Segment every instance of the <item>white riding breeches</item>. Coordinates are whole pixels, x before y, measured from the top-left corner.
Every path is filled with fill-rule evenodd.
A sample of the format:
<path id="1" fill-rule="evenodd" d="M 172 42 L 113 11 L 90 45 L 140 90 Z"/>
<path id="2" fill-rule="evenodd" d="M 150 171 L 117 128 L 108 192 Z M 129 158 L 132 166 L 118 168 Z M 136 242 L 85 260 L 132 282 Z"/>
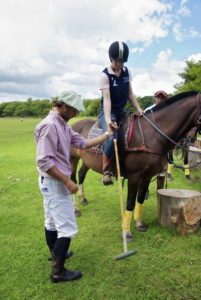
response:
<path id="1" fill-rule="evenodd" d="M 78 231 L 75 217 L 71 196 L 66 186 L 61 182 L 53 178 L 45 177 L 39 177 L 39 187 L 41 192 L 44 199 L 45 226 L 47 230 L 53 231 L 57 230 L 58 238 L 64 237 L 73 238 Z"/>

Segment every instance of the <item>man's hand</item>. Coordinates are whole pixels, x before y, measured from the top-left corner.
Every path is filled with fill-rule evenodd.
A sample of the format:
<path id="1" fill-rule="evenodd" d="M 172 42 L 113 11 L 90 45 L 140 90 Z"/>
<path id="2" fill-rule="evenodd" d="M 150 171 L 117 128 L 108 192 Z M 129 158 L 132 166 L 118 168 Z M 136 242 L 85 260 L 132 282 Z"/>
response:
<path id="1" fill-rule="evenodd" d="M 68 179 L 68 180 L 65 184 L 68 189 L 70 192 L 70 194 L 76 194 L 78 190 L 78 188 L 76 184 L 70 179 Z"/>
<path id="2" fill-rule="evenodd" d="M 107 131 L 108 131 L 110 136 L 114 135 L 113 134 L 113 129 L 117 129 L 116 130 L 118 129 L 118 125 L 117 125 L 116 121 L 111 122 L 113 121 L 111 121 L 107 123 Z"/>

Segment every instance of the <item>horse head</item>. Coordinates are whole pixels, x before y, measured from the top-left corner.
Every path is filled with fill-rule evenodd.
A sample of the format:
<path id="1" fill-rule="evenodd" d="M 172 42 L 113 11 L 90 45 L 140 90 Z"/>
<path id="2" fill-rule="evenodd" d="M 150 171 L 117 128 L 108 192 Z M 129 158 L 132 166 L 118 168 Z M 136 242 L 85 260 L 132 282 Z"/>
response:
<path id="1" fill-rule="evenodd" d="M 195 120 L 195 127 L 196 127 L 198 132 L 199 132 L 200 135 L 201 133 L 201 94 L 199 94 L 201 93 L 197 94 L 196 98 L 197 108 L 197 114 Z"/>

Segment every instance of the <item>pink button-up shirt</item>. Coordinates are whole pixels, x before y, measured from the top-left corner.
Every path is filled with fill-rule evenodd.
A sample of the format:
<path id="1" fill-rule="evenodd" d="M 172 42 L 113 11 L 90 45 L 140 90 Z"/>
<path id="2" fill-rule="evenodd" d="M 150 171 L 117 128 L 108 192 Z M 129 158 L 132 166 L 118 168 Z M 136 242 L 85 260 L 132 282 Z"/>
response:
<path id="1" fill-rule="evenodd" d="M 40 122 L 36 127 L 35 132 L 35 140 L 37 144 L 37 168 L 41 176 L 50 177 L 46 172 L 48 170 L 52 167 L 55 166 L 59 171 L 68 176 L 70 176 L 71 172 L 70 155 L 70 146 L 81 149 L 85 149 L 87 142 L 82 136 L 72 130 L 71 126 L 67 124 L 65 120 L 61 117 L 54 111 L 50 111 L 47 117 Z"/>

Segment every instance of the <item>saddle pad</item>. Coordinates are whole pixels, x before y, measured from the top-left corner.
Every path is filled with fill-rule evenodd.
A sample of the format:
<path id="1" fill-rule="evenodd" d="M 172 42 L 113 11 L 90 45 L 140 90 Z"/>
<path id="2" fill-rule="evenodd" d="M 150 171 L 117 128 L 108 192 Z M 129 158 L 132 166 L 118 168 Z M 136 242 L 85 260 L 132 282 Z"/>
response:
<path id="1" fill-rule="evenodd" d="M 98 122 L 97 120 L 91 128 L 88 134 L 88 139 L 92 139 L 97 137 L 103 134 L 103 129 L 99 127 Z M 89 152 L 98 153 L 102 153 L 103 151 L 103 145 L 97 145 L 95 146 L 90 148 L 85 151 Z"/>

